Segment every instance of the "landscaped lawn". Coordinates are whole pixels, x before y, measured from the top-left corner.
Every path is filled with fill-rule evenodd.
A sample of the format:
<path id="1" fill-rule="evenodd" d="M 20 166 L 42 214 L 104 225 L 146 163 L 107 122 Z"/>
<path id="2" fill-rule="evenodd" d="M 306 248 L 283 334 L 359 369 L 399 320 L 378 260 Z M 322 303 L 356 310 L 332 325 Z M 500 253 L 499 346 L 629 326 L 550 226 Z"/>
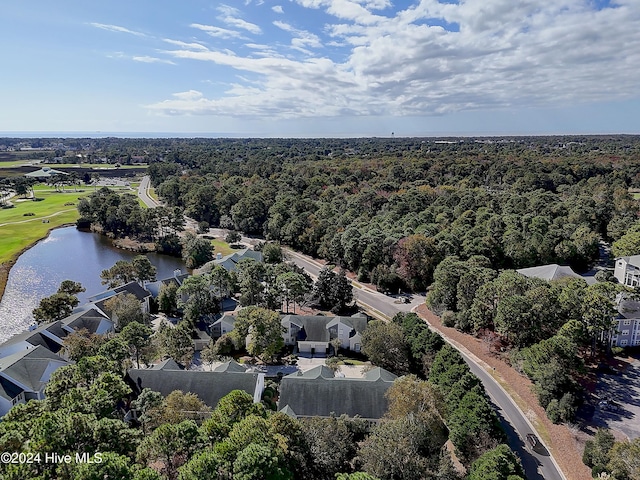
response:
<path id="1" fill-rule="evenodd" d="M 16 207 L 9 209 L 0 209 L 0 263 L 12 260 L 21 250 L 44 237 L 49 229 L 68 223 L 74 223 L 78 217 L 76 206 L 78 198 L 91 194 L 93 189 L 86 189 L 82 192 L 69 190 L 63 193 L 53 191 L 48 187 L 35 186 L 35 196 L 44 200 L 35 202 L 31 200 L 24 200 L 19 197 L 14 197 L 10 200 Z M 25 213 L 33 213 L 33 216 L 24 216 Z M 43 219 L 47 219 L 49 223 L 43 223 Z M 64 205 L 70 202 L 74 205 Z"/>
<path id="2" fill-rule="evenodd" d="M 224 256 L 228 255 L 234 252 L 235 250 L 230 247 L 227 243 L 222 240 L 218 239 L 215 239 L 211 241 L 211 242 L 214 248 L 214 255 L 218 254 L 216 253 L 221 253 L 223 257 Z"/>

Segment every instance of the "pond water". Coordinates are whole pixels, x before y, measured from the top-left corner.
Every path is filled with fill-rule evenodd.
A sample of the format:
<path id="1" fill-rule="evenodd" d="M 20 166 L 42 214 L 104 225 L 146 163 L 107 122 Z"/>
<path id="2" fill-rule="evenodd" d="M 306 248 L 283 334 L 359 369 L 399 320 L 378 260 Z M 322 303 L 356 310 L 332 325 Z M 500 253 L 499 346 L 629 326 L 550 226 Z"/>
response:
<path id="1" fill-rule="evenodd" d="M 87 289 L 78 295 L 81 304 L 85 303 L 87 298 L 107 289 L 101 283 L 100 274 L 102 270 L 110 268 L 119 260 L 131 261 L 137 254 L 113 247 L 109 239 L 97 234 L 79 231 L 73 226 L 53 230 L 47 238 L 39 242 L 20 256 L 10 272 L 5 292 L 0 303 L 0 342 L 26 329 L 33 321 L 32 310 L 38 306 L 40 299 L 54 293 L 62 281 L 67 279 L 79 282 Z M 178 258 L 150 253 L 148 257 L 157 270 L 158 279 L 167 278 L 173 275 L 175 269 L 186 270 L 183 262 Z"/>

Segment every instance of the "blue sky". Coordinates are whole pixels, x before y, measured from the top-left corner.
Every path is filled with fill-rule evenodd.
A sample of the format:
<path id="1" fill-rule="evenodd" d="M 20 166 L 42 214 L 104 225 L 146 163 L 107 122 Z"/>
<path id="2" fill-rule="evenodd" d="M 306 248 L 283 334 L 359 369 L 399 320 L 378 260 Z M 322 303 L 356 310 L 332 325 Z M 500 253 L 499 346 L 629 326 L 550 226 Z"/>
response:
<path id="1" fill-rule="evenodd" d="M 640 0 L 396 0 L 254 0 L 202 1 L 148 0 L 96 2 L 83 0 L 28 0 L 0 4 L 0 132 L 135 132 L 290 137 L 313 136 L 395 136 L 599 133 L 640 133 Z"/>

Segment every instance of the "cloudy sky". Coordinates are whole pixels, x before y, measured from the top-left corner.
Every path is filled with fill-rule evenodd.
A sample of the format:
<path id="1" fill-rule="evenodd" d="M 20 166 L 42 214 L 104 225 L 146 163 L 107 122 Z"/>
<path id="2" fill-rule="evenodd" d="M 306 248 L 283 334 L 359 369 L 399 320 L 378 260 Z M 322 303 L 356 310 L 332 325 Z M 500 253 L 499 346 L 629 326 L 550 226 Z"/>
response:
<path id="1" fill-rule="evenodd" d="M 160 132 L 255 136 L 398 136 L 422 136 L 452 134 L 640 133 L 640 0 L 228 0 L 224 2 L 197 0 L 111 0 L 105 3 L 83 0 L 3 1 L 0 7 L 0 132 Z"/>

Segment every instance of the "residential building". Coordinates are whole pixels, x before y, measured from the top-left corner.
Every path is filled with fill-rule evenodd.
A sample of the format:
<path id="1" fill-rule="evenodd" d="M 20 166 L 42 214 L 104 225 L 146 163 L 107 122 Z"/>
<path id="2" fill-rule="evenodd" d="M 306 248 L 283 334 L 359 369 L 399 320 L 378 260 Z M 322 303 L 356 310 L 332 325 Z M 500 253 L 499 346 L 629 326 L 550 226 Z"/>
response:
<path id="1" fill-rule="evenodd" d="M 236 271 L 237 264 L 244 259 L 250 258 L 259 262 L 263 262 L 263 256 L 261 252 L 246 248 L 225 256 L 218 254 L 215 259 L 207 263 L 194 271 L 194 274 L 199 274 L 208 273 L 217 265 L 221 266 L 229 272 Z"/>
<path id="2" fill-rule="evenodd" d="M 634 287 L 640 286 L 640 255 L 633 255 L 635 256 L 620 257 L 615 259 L 614 276 L 623 286 Z"/>
<path id="3" fill-rule="evenodd" d="M 44 398 L 44 389 L 52 373 L 62 366 L 70 365 L 69 363 L 43 346 L 38 345 L 33 348 L 20 351 L 0 359 L 0 416 L 4 416 L 14 405 L 33 399 L 39 400 Z"/>
<path id="4" fill-rule="evenodd" d="M 0 345 L 0 358 L 4 357 L 23 350 L 32 349 L 39 345 L 44 347 L 54 353 L 64 356 L 62 350 L 64 340 L 68 335 L 81 329 L 85 329 L 91 333 L 102 335 L 115 331 L 115 324 L 110 319 L 94 309 L 87 309 L 73 314 L 61 320 L 32 326 L 29 330 L 15 335 Z"/>
<path id="5" fill-rule="evenodd" d="M 159 392 L 165 397 L 175 390 L 194 393 L 207 405 L 212 408 L 216 407 L 220 399 L 234 390 L 241 390 L 250 394 L 256 403 L 260 402 L 264 387 L 265 373 L 249 371 L 236 362 L 232 361 L 219 366 L 212 371 L 205 371 L 183 370 L 174 362 L 167 362 L 159 368 L 145 369 L 129 369 L 128 374 L 128 380 L 137 395 L 145 388 Z"/>
<path id="6" fill-rule="evenodd" d="M 313 369 L 288 375 L 281 379 L 278 409 L 296 417 L 311 417 L 315 416 L 326 417 L 345 414 L 352 417 L 357 416 L 375 423 L 387 412 L 388 402 L 385 394 L 397 377 L 393 374 L 379 367 L 372 369 L 361 378 L 350 378 L 335 376 L 332 370 L 322 364 Z"/>
<path id="7" fill-rule="evenodd" d="M 283 337 L 286 345 L 297 345 L 299 353 L 315 353 L 324 354 L 328 352 L 330 342 L 335 339 L 339 339 L 341 348 L 359 352 L 361 347 L 362 334 L 366 328 L 368 320 L 366 316 L 360 313 L 350 317 L 340 316 L 315 316 L 287 315 L 283 317 L 282 324 L 284 328 Z"/>
<path id="8" fill-rule="evenodd" d="M 636 300 L 627 297 L 623 294 L 619 294 L 617 298 L 617 308 L 618 314 L 614 319 L 614 326 L 611 333 L 611 346 L 627 347 L 640 345 L 640 302 Z"/>
<path id="9" fill-rule="evenodd" d="M 520 274 L 527 277 L 539 278 L 548 281 L 558 280 L 564 278 L 579 278 L 584 280 L 589 284 L 595 283 L 595 278 L 590 276 L 583 276 L 576 273 L 568 266 L 563 266 L 556 264 L 545 265 L 526 268 L 515 270 Z"/>

